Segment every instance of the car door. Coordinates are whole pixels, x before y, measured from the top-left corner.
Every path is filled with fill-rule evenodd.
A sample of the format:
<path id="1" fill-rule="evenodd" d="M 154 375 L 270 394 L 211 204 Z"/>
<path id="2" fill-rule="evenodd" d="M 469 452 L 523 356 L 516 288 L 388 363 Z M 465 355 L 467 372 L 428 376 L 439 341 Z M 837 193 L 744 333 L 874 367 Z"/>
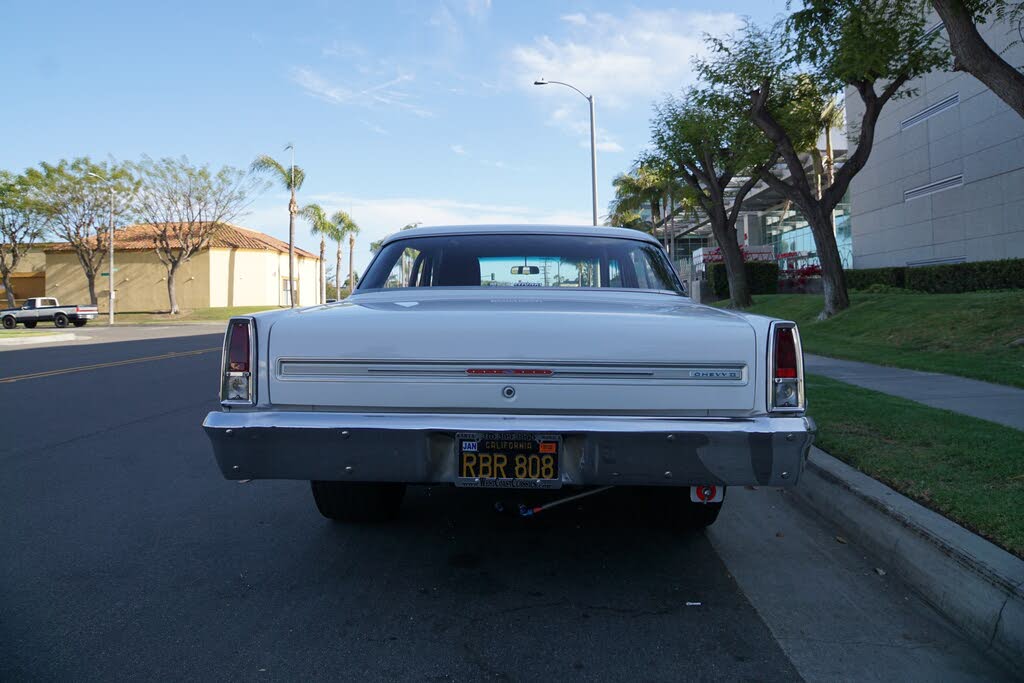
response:
<path id="1" fill-rule="evenodd" d="M 32 322 L 38 320 L 39 312 L 36 306 L 38 300 L 31 299 L 26 302 L 18 316 L 20 322 Z"/>

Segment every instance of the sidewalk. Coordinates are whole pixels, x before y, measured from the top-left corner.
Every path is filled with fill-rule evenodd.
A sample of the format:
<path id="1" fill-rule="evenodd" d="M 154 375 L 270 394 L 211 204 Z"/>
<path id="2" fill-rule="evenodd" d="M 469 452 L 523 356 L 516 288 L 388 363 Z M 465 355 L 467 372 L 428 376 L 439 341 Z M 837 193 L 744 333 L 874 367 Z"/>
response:
<path id="1" fill-rule="evenodd" d="M 805 358 L 805 369 L 807 373 L 819 374 L 834 379 L 935 407 L 990 421 L 1024 431 L 1024 390 L 955 376 L 873 365 L 861 362 L 836 359 L 807 354 Z"/>

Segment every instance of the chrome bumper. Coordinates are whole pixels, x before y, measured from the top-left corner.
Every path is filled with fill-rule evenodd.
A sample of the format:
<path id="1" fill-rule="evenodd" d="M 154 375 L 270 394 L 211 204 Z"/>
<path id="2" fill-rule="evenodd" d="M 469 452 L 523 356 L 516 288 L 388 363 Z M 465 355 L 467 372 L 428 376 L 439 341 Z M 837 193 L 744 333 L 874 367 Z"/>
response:
<path id="1" fill-rule="evenodd" d="M 209 413 L 203 425 L 211 441 L 219 467 L 226 479 L 279 479 L 377 481 L 419 483 L 455 482 L 456 472 L 455 432 L 525 432 L 563 435 L 561 474 L 562 485 L 735 485 L 792 486 L 797 483 L 816 430 L 812 419 L 804 417 L 762 417 L 741 419 L 417 414 L 367 414 L 312 412 L 235 411 Z"/>

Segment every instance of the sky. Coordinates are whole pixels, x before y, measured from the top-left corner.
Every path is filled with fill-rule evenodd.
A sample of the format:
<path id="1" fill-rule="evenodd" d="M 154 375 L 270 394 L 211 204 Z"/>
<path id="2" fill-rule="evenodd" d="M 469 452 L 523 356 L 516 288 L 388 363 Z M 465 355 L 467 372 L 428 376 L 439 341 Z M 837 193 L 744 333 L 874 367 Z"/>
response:
<path id="1" fill-rule="evenodd" d="M 5 3 L 0 31 L 0 68 L 4 83 L 0 128 L 4 133 L 0 167 L 15 172 L 39 163 L 78 156 L 124 160 L 186 155 L 193 163 L 247 167 L 256 155 L 265 153 L 289 164 L 288 143 L 307 177 L 298 201 L 349 211 L 361 228 L 355 258 L 357 272 L 370 260 L 369 244 L 407 224 L 540 223 L 590 224 L 591 217 L 589 123 L 586 99 L 566 87 L 532 85 L 538 77 L 568 82 L 596 98 L 599 210 L 606 213 L 614 176 L 626 170 L 647 146 L 652 104 L 693 82 L 692 59 L 703 51 L 705 34 L 728 34 L 747 17 L 763 24 L 785 12 L 785 0 L 727 0 L 721 3 L 500 0 L 253 2 L 65 2 Z M 258 196 L 237 223 L 287 240 L 287 193 L 275 187 Z M 296 244 L 315 252 L 319 242 L 300 221 Z"/>

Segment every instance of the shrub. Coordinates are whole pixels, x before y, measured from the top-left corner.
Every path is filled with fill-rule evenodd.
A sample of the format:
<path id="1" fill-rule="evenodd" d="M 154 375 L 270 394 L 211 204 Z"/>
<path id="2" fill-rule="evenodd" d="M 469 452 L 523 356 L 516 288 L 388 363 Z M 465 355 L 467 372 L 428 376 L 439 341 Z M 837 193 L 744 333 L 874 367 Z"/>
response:
<path id="1" fill-rule="evenodd" d="M 867 289 L 875 285 L 883 285 L 888 287 L 901 288 L 906 287 L 906 267 L 884 267 L 878 268 L 846 270 L 845 274 L 848 288 L 858 290 Z"/>
<path id="2" fill-rule="evenodd" d="M 1024 259 L 1002 259 L 1004 260 L 975 262 L 908 268 L 906 274 L 906 288 L 929 293 L 958 293 L 982 290 L 1017 289 L 1024 286 Z"/>
<path id="3" fill-rule="evenodd" d="M 757 262 L 745 262 L 744 265 L 750 290 L 752 295 L 767 294 L 775 294 L 778 290 L 779 269 L 777 263 Z M 729 297 L 728 277 L 723 263 L 714 263 L 707 266 L 707 278 L 716 297 L 724 299 Z"/>

